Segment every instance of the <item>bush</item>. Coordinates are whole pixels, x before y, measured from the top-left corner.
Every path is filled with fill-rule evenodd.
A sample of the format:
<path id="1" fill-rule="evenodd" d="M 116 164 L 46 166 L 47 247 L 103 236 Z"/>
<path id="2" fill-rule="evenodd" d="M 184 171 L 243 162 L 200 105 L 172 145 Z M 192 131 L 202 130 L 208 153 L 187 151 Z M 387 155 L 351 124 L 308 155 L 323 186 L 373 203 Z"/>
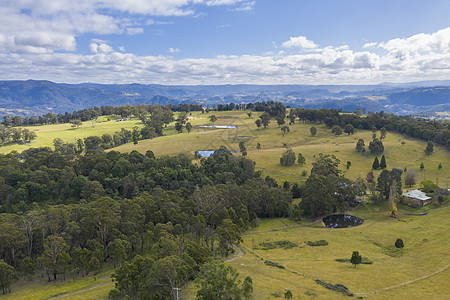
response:
<path id="1" fill-rule="evenodd" d="M 403 240 L 399 238 L 398 238 L 395 243 L 395 247 L 398 248 L 403 248 L 404 246 Z"/>
<path id="2" fill-rule="evenodd" d="M 318 240 L 320 241 L 311 242 L 313 241 L 308 241 L 306 242 L 308 246 L 327 246 L 328 244 L 329 243 L 325 240 Z"/>
<path id="3" fill-rule="evenodd" d="M 285 269 L 285 267 L 275 262 L 273 262 L 268 260 L 267 259 L 264 263 L 269 266 L 276 267 L 281 269 Z"/>
<path id="4" fill-rule="evenodd" d="M 316 283 L 321 285 L 328 289 L 339 292 L 343 293 L 348 296 L 353 296 L 353 292 L 352 294 L 345 285 L 339 284 L 334 285 L 330 283 L 328 283 L 322 280 L 317 279 L 316 282 Z"/>
<path id="5" fill-rule="evenodd" d="M 287 240 L 280 240 L 282 241 L 277 241 L 272 243 L 268 242 L 265 242 L 258 244 L 262 247 L 259 249 L 263 250 L 278 249 L 276 248 L 290 249 L 298 246 L 297 244 Z"/>

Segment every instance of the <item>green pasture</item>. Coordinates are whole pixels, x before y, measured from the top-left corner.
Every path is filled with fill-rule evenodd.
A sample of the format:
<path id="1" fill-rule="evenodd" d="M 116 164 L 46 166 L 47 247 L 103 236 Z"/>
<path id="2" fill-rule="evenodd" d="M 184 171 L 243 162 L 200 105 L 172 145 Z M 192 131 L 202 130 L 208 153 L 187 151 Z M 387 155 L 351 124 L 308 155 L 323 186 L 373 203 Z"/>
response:
<path id="1" fill-rule="evenodd" d="M 99 117 L 97 122 L 87 121 L 82 123 L 82 125 L 77 128 L 71 127 L 71 124 L 65 124 L 47 125 L 20 127 L 23 128 L 27 128 L 31 131 L 35 131 L 37 138 L 28 144 L 13 144 L 2 146 L 0 148 L 0 153 L 8 153 L 14 150 L 20 152 L 33 147 L 41 147 L 48 146 L 53 148 L 53 140 L 56 138 L 60 138 L 66 142 L 72 143 L 76 143 L 76 140 L 85 138 L 89 136 L 100 136 L 104 134 L 113 134 L 123 128 L 130 130 L 135 126 L 142 126 L 141 122 L 137 119 L 133 119 L 128 121 L 115 122 L 114 119 L 108 121 L 106 117 Z"/>
<path id="2" fill-rule="evenodd" d="M 92 276 L 81 277 L 73 280 L 60 281 L 60 280 L 48 282 L 44 276 L 35 275 L 33 282 L 23 278 L 12 286 L 12 291 L 10 294 L 0 295 L 1 300 L 10 300 L 53 299 L 78 299 L 82 300 L 95 299 L 107 299 L 109 291 L 114 288 L 114 284 L 111 280 L 111 276 L 114 270 L 109 266 L 107 266 L 104 271 L 95 278 Z"/>
<path id="3" fill-rule="evenodd" d="M 398 220 L 389 216 L 387 203 L 366 204 L 349 213 L 364 219 L 364 223 L 357 227 L 341 229 L 325 228 L 321 221 L 313 222 L 304 221 L 299 224 L 285 219 L 262 219 L 259 226 L 244 233 L 241 248 L 245 253 L 226 263 L 237 269 L 242 281 L 247 275 L 252 277 L 254 290 L 253 299 L 277 299 L 287 289 L 291 290 L 295 299 L 349 299 L 343 294 L 329 290 L 315 283 L 316 278 L 334 284 L 343 284 L 357 297 L 368 299 L 445 299 L 450 293 L 450 288 L 447 283 L 450 275 L 450 267 L 434 275 L 432 274 L 450 264 L 450 220 L 448 216 L 450 209 L 448 205 L 438 208 L 429 206 L 420 210 L 408 209 L 416 213 L 426 211 L 426 216 L 415 216 L 407 215 L 406 207 L 401 206 Z M 350 258 L 353 251 L 357 251 L 374 264 L 362 264 L 355 267 L 349 263 L 336 262 L 337 258 Z M 275 249 L 265 250 L 261 249 L 260 243 L 271 243 L 284 240 L 296 243 L 297 247 L 286 249 Z M 185 299 L 195 299 L 195 288 L 192 283 L 184 292 Z M 328 246 L 307 246 L 306 241 L 327 240 Z M 397 238 L 402 238 L 406 247 L 401 250 L 395 248 L 394 243 Z M 273 261 L 286 268 L 282 269 L 266 265 L 265 260 Z"/>
<path id="4" fill-rule="evenodd" d="M 340 167 L 348 178 L 355 179 L 360 175 L 363 179 L 370 170 L 375 156 L 368 153 L 357 153 L 355 149 L 356 143 L 360 138 L 364 139 L 367 149 L 372 137 L 372 131 L 364 130 L 357 130 L 355 134 L 349 135 L 334 136 L 326 126 L 317 124 L 303 123 L 297 123 L 289 126 L 290 132 L 284 135 L 274 120 L 270 123 L 269 128 L 257 130 L 255 122 L 260 114 L 254 112 L 252 118 L 247 117 L 247 111 L 233 111 L 229 112 L 211 112 L 207 114 L 193 112 L 190 121 L 195 126 L 189 134 L 185 131 L 179 135 L 173 129 L 174 123 L 169 125 L 165 136 L 149 140 L 141 141 L 136 145 L 130 143 L 113 149 L 124 153 L 136 150 L 143 153 L 148 150 L 152 150 L 156 156 L 173 155 L 184 153 L 192 155 L 198 150 L 215 150 L 224 145 L 231 150 L 239 150 L 239 141 L 245 141 L 249 159 L 256 161 L 256 169 L 264 171 L 264 176 L 269 175 L 274 178 L 280 183 L 284 181 L 296 182 L 306 179 L 311 169 L 314 158 L 318 153 L 333 154 L 342 161 Z M 389 132 L 383 141 L 388 169 L 398 168 L 418 171 L 417 182 L 426 179 L 437 180 L 442 188 L 450 185 L 450 152 L 443 147 L 435 145 L 433 154 L 429 156 L 425 155 L 426 142 L 421 140 L 407 137 L 396 133 Z M 296 154 L 301 153 L 305 156 L 307 163 L 303 166 L 295 165 L 291 167 L 280 166 L 279 160 L 282 154 L 286 150 L 286 146 L 291 147 Z M 213 114 L 219 118 L 214 125 L 236 125 L 237 129 L 222 129 L 200 128 L 197 125 L 210 125 L 209 116 Z M 316 136 L 312 137 L 309 130 L 314 125 L 318 130 Z M 347 161 L 351 161 L 351 166 L 347 171 L 346 166 Z M 419 169 L 422 161 L 425 167 L 423 172 Z M 255 149 L 258 142 L 262 145 L 260 150 Z M 443 168 L 438 171 L 438 163 L 442 163 Z M 303 170 L 307 172 L 306 177 L 301 175 Z M 375 177 L 382 171 L 374 171 Z"/>

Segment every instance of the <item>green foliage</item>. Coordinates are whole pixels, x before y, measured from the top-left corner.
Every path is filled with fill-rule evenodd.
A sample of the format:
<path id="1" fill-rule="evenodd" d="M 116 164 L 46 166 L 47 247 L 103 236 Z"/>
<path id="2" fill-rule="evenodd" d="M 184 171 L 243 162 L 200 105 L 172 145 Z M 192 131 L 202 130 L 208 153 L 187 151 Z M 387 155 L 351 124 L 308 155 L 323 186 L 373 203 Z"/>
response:
<path id="1" fill-rule="evenodd" d="M 288 126 L 283 126 L 281 129 L 281 130 L 283 133 L 284 136 L 285 134 L 290 132 L 290 130 Z"/>
<path id="2" fill-rule="evenodd" d="M 282 269 L 286 269 L 285 268 L 284 266 L 279 264 L 275 262 L 269 261 L 271 260 L 266 260 L 264 263 L 269 266 L 278 268 Z"/>
<path id="3" fill-rule="evenodd" d="M 398 238 L 395 243 L 395 247 L 398 248 L 403 248 L 404 246 L 403 240 L 399 238 Z"/>
<path id="4" fill-rule="evenodd" d="M 421 189 L 426 193 L 430 193 L 434 191 L 434 190 L 439 188 L 439 186 L 431 180 L 429 179 L 427 179 L 420 182 L 423 188 Z"/>
<path id="5" fill-rule="evenodd" d="M 217 261 L 213 261 L 206 264 L 201 268 L 201 272 L 196 280 L 196 283 L 199 289 L 196 295 L 197 299 L 209 300 L 222 299 L 239 299 L 242 297 L 250 299 L 253 288 L 251 278 L 246 278 L 243 284 L 238 280 L 238 274 L 235 269 L 229 266 L 226 266 L 222 263 Z"/>
<path id="6" fill-rule="evenodd" d="M 357 152 L 365 152 L 365 147 L 364 149 L 365 144 L 363 139 L 359 139 L 357 143 L 356 148 Z"/>
<path id="7" fill-rule="evenodd" d="M 304 156 L 300 153 L 298 153 L 298 157 L 297 160 L 298 164 L 302 166 L 303 165 L 306 163 L 306 160 Z"/>
<path id="8" fill-rule="evenodd" d="M 383 170 L 380 174 L 377 180 L 377 189 L 381 196 L 382 196 L 386 199 L 390 198 L 389 197 L 391 185 L 392 186 L 395 180 L 396 183 L 396 189 L 395 193 L 401 195 L 402 191 L 401 186 L 402 186 L 401 181 L 401 175 L 398 171 L 393 171 Z"/>
<path id="9" fill-rule="evenodd" d="M 369 149 L 372 155 L 373 154 L 378 155 L 383 153 L 384 151 L 384 146 L 382 142 L 378 138 L 374 138 L 373 141 L 371 141 L 369 145 Z"/>
<path id="10" fill-rule="evenodd" d="M 281 114 L 276 117 L 276 118 L 278 126 L 284 125 L 285 123 L 285 115 L 283 114 Z M 286 127 L 289 129 L 289 127 L 285 126 Z M 285 133 L 284 130 L 283 132 Z M 288 130 L 287 132 L 289 132 Z"/>
<path id="11" fill-rule="evenodd" d="M 325 240 L 320 240 L 316 241 L 308 241 L 306 242 L 308 246 L 327 246 L 328 244 L 329 243 Z"/>
<path id="12" fill-rule="evenodd" d="M 291 291 L 290 290 L 286 290 L 284 293 L 284 298 L 287 299 L 292 299 L 293 297 L 293 295 Z"/>
<path id="13" fill-rule="evenodd" d="M 425 154 L 427 155 L 431 155 L 433 153 L 434 149 L 434 144 L 430 141 L 428 141 L 427 146 L 425 150 Z"/>
<path id="14" fill-rule="evenodd" d="M 291 166 L 295 164 L 296 158 L 295 152 L 293 152 L 293 150 L 289 148 L 289 149 L 285 151 L 280 159 L 280 164 L 284 166 Z"/>
<path id="15" fill-rule="evenodd" d="M 322 280 L 316 279 L 316 283 L 321 285 L 328 289 L 335 291 L 340 292 L 348 296 L 353 296 L 353 293 L 350 292 L 347 287 L 341 284 L 338 284 L 334 285 L 330 283 L 328 283 Z"/>
<path id="16" fill-rule="evenodd" d="M 342 134 L 342 130 L 340 126 L 339 125 L 335 125 L 332 127 L 332 131 L 331 131 L 334 135 L 338 136 Z"/>
<path id="17" fill-rule="evenodd" d="M 261 119 L 257 119 L 255 122 L 255 123 L 257 127 L 257 129 L 261 129 L 260 128 L 262 125 L 262 120 Z"/>
<path id="18" fill-rule="evenodd" d="M 280 248 L 285 250 L 293 248 L 298 246 L 297 244 L 288 240 L 280 240 L 282 241 L 268 242 L 264 242 L 259 244 L 259 249 L 263 250 L 278 249 Z"/>
<path id="19" fill-rule="evenodd" d="M 353 134 L 354 134 L 355 130 L 352 124 L 346 124 L 344 128 L 344 132 L 348 134 L 348 135 Z"/>
<path id="20" fill-rule="evenodd" d="M 355 267 L 359 264 L 361 263 L 362 259 L 362 258 L 358 251 L 353 251 L 352 257 L 351 257 L 350 261 Z"/>
<path id="21" fill-rule="evenodd" d="M 386 161 L 385 155 L 383 155 L 380 162 L 379 167 L 381 169 L 386 169 L 387 166 Z"/>
<path id="22" fill-rule="evenodd" d="M 187 122 L 185 126 L 188 133 L 190 133 L 192 129 L 193 126 L 192 125 L 190 122 Z"/>
<path id="23" fill-rule="evenodd" d="M 420 168 L 422 172 L 423 170 L 425 167 L 424 168 L 424 163 L 422 162 L 421 161 Z"/>
<path id="24" fill-rule="evenodd" d="M 379 157 L 375 157 L 374 161 L 372 165 L 372 169 L 375 170 L 379 169 L 380 168 L 380 164 L 378 158 Z"/>
<path id="25" fill-rule="evenodd" d="M 317 134 L 317 128 L 313 126 L 310 128 L 310 132 L 313 137 Z"/>
<path id="26" fill-rule="evenodd" d="M 260 117 L 261 122 L 265 129 L 266 128 L 269 126 L 271 115 L 268 114 L 270 113 L 264 112 Z M 257 125 L 258 127 L 258 124 Z"/>
<path id="27" fill-rule="evenodd" d="M 11 287 L 10 289 L 11 284 L 17 280 L 18 280 L 18 278 L 16 270 L 11 266 L 6 263 L 2 260 L 0 260 L 0 286 L 2 289 L 3 294 L 10 293 L 11 291 Z"/>

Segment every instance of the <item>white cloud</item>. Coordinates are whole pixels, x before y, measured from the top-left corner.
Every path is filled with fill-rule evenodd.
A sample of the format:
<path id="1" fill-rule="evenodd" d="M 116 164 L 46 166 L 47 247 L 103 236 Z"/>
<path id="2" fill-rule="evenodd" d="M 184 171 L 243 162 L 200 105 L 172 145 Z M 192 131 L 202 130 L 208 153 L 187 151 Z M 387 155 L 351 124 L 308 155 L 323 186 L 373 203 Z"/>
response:
<path id="1" fill-rule="evenodd" d="M 169 48 L 169 52 L 172 53 L 176 53 L 180 52 L 180 49 L 176 48 Z"/>
<path id="2" fill-rule="evenodd" d="M 256 1 L 248 1 L 243 3 L 234 10 L 239 11 L 249 11 L 253 10 L 256 4 Z"/>
<path id="3" fill-rule="evenodd" d="M 428 34 L 423 33 L 417 34 L 407 38 L 398 38 L 383 42 L 379 44 L 380 47 L 389 51 L 416 52 L 443 52 L 447 53 L 450 52 L 450 27 L 442 29 L 434 33 Z"/>
<path id="4" fill-rule="evenodd" d="M 306 49 L 314 49 L 318 47 L 313 41 L 309 40 L 304 36 L 300 36 L 296 37 L 290 37 L 290 39 L 289 40 L 282 43 L 282 47 L 289 48 L 296 47 Z"/>
<path id="5" fill-rule="evenodd" d="M 102 43 L 98 44 L 93 42 L 89 46 L 91 54 L 92 53 L 109 53 L 114 52 L 113 48 L 110 46 L 104 43 Z"/>
<path id="6" fill-rule="evenodd" d="M 113 0 L 9 0 L 0 2 L 0 53 L 7 53 L 11 52 L 20 53 L 50 53 L 56 51 L 74 51 L 76 47 L 76 37 L 87 33 L 100 34 L 139 34 L 143 32 L 141 26 L 155 24 L 159 25 L 172 24 L 172 21 L 156 21 L 146 18 L 152 16 L 196 16 L 196 10 L 200 5 L 217 6 L 234 6 L 248 3 L 242 0 Z"/>
<path id="7" fill-rule="evenodd" d="M 142 34 L 144 31 L 145 30 L 141 27 L 129 27 L 127 28 L 126 29 L 126 33 L 129 35 L 135 35 Z"/>
<path id="8" fill-rule="evenodd" d="M 364 50 L 366 48 L 370 48 L 375 46 L 379 43 L 375 42 L 367 42 L 369 43 L 365 43 L 363 46 Z"/>

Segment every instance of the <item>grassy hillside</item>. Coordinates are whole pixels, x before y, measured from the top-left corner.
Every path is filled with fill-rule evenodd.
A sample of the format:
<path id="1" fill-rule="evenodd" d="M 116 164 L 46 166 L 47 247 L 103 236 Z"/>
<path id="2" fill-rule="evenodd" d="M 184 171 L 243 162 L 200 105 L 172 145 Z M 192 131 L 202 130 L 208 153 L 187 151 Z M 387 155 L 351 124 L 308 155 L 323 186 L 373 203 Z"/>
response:
<path id="1" fill-rule="evenodd" d="M 14 150 L 21 152 L 32 147 L 41 147 L 48 146 L 53 148 L 53 140 L 56 138 L 60 138 L 69 143 L 76 143 L 76 140 L 85 138 L 89 136 L 100 136 L 104 134 L 111 134 L 123 128 L 130 130 L 135 126 L 142 126 L 139 120 L 135 119 L 127 121 L 115 122 L 115 120 L 107 121 L 107 117 L 99 117 L 97 122 L 87 121 L 82 123 L 82 125 L 78 128 L 71 127 L 71 124 L 65 124 L 47 125 L 20 127 L 23 128 L 27 128 L 31 131 L 35 131 L 37 138 L 30 143 L 25 145 L 23 144 L 13 144 L 2 146 L 0 148 L 0 153 L 8 153 Z"/>
<path id="2" fill-rule="evenodd" d="M 130 143 L 111 149 L 116 151 L 129 152 L 136 150 L 144 153 L 148 150 L 152 150 L 156 156 L 173 155 L 184 153 L 192 155 L 198 150 L 217 150 L 222 144 L 233 150 L 239 150 L 239 141 L 245 141 L 249 159 L 256 161 L 256 169 L 264 171 L 264 176 L 269 175 L 281 183 L 286 180 L 292 182 L 297 182 L 306 178 L 300 174 L 305 170 L 308 176 L 311 169 L 311 164 L 318 153 L 333 154 L 341 160 L 341 168 L 348 178 L 355 179 L 359 176 L 364 178 L 371 167 L 375 156 L 368 154 L 357 153 L 355 149 L 356 143 L 360 138 L 364 139 L 367 149 L 373 132 L 365 130 L 359 130 L 353 135 L 334 136 L 325 125 L 297 123 L 290 126 L 290 132 L 284 135 L 274 119 L 270 122 L 269 128 L 257 130 L 255 122 L 260 113 L 253 112 L 252 117 L 248 118 L 247 111 L 226 111 L 205 113 L 193 112 L 189 121 L 194 127 L 190 134 L 185 131 L 179 135 L 174 129 L 175 122 L 169 124 L 165 131 L 165 136 L 149 140 L 140 141 L 137 145 Z M 421 140 L 407 137 L 396 133 L 388 132 L 387 137 L 383 141 L 388 169 L 395 167 L 403 169 L 416 170 L 418 174 L 418 181 L 425 178 L 437 181 L 441 187 L 450 187 L 450 152 L 441 146 L 435 145 L 433 154 L 429 156 L 425 155 L 426 142 Z M 101 117 L 95 125 L 90 122 L 85 122 L 77 129 L 71 128 L 70 124 L 47 125 L 26 127 L 36 132 L 38 138 L 28 145 L 9 145 L 0 147 L 0 153 L 7 153 L 13 150 L 20 152 L 30 147 L 51 146 L 54 138 L 58 137 L 68 142 L 73 142 L 78 138 L 83 138 L 93 135 L 100 136 L 105 133 L 113 134 L 121 128 L 130 129 L 135 126 L 142 126 L 137 119 L 122 122 L 106 121 L 106 117 Z M 285 150 L 285 146 L 291 147 L 295 153 L 302 153 L 306 159 L 306 164 L 302 166 L 282 167 L 278 161 Z M 197 128 L 198 125 L 210 125 L 209 116 L 213 114 L 219 119 L 213 124 L 218 125 L 237 125 L 236 129 Z M 313 125 L 318 129 L 316 137 L 312 137 L 309 130 Z M 350 170 L 346 170 L 345 166 L 347 161 L 351 162 Z M 423 173 L 419 168 L 422 161 L 425 166 Z M 443 164 L 443 170 L 438 170 L 439 162 Z M 261 145 L 261 150 L 256 150 L 258 141 Z M 376 177 L 382 171 L 374 171 Z"/>
<path id="3" fill-rule="evenodd" d="M 358 130 L 354 135 L 333 136 L 330 129 L 323 125 L 298 123 L 290 126 L 290 132 L 284 135 L 274 120 L 270 123 L 269 128 L 257 130 L 255 122 L 259 115 L 255 113 L 250 119 L 244 111 L 233 111 L 231 112 L 212 112 L 208 114 L 194 113 L 190 122 L 195 126 L 191 134 L 186 132 L 179 134 L 175 133 L 173 129 L 169 129 L 166 136 L 157 138 L 152 140 L 140 141 L 138 145 L 128 144 L 117 147 L 113 150 L 129 152 L 135 150 L 143 153 L 148 150 L 152 150 L 156 156 L 171 155 L 182 153 L 193 154 L 198 150 L 214 150 L 223 144 L 232 150 L 239 150 L 239 141 L 246 141 L 248 157 L 256 162 L 256 169 L 264 171 L 264 176 L 269 175 L 281 182 L 285 181 L 296 182 L 306 178 L 300 175 L 305 170 L 309 173 L 315 155 L 319 153 L 333 154 L 341 160 L 341 167 L 348 178 L 355 179 L 359 176 L 364 178 L 371 167 L 375 157 L 369 153 L 357 153 L 355 149 L 356 143 L 360 138 L 364 139 L 367 149 L 369 143 L 372 139 L 372 131 Z M 421 140 L 407 137 L 396 133 L 388 132 L 387 137 L 383 141 L 388 168 L 398 168 L 418 171 L 418 181 L 424 178 L 437 180 L 441 186 L 445 187 L 450 184 L 450 152 L 444 148 L 436 145 L 433 154 L 429 156 L 425 155 L 426 142 Z M 285 146 L 291 147 L 295 153 L 302 153 L 306 159 L 306 164 L 302 166 L 282 167 L 279 162 L 282 153 L 286 150 Z M 206 129 L 196 128 L 195 125 L 210 124 L 208 117 L 212 114 L 216 115 L 218 119 L 215 125 L 237 125 L 237 129 Z M 318 130 L 317 135 L 312 137 L 309 130 L 314 125 Z M 347 161 L 351 161 L 351 166 L 349 170 L 344 169 Z M 425 166 L 423 173 L 419 168 L 422 161 Z M 438 170 L 439 162 L 443 164 L 443 170 Z M 258 141 L 261 145 L 261 150 L 256 150 Z M 374 171 L 376 177 L 382 171 Z"/>
<path id="4" fill-rule="evenodd" d="M 448 206 L 438 209 L 432 209 L 427 216 L 412 216 L 401 214 L 398 220 L 388 216 L 388 208 L 383 205 L 366 205 L 351 213 L 364 219 L 364 223 L 356 227 L 344 229 L 331 229 L 322 227 L 321 223 L 311 226 L 295 226 L 291 228 L 283 228 L 278 220 L 264 220 L 261 227 L 244 235 L 244 249 L 255 249 L 257 255 L 285 266 L 285 270 L 267 266 L 251 250 L 241 259 L 237 259 L 231 263 L 243 276 L 252 275 L 256 299 L 263 299 L 278 291 L 289 289 L 299 298 L 303 298 L 308 291 L 319 295 L 318 299 L 343 298 L 338 293 L 330 291 L 315 283 L 313 279 L 321 279 L 334 284 L 341 283 L 348 287 L 350 291 L 370 299 L 407 299 L 416 294 L 416 298 L 439 299 L 450 293 L 450 288 L 439 279 L 449 278 L 450 269 L 447 269 L 438 275 L 397 288 L 376 294 L 371 293 L 375 291 L 419 278 L 432 273 L 450 264 L 448 247 L 450 235 L 448 229 L 450 222 L 448 215 L 450 210 Z M 349 263 L 335 262 L 336 258 L 349 258 L 355 249 L 374 263 L 370 265 L 360 265 L 355 268 Z M 286 240 L 299 244 L 291 249 L 283 249 L 261 250 L 260 243 Z M 393 246 L 396 238 L 402 238 L 406 244 L 404 250 L 398 250 Z M 326 240 L 329 244 L 325 246 L 308 246 L 305 241 Z"/>
<path id="5" fill-rule="evenodd" d="M 446 283 L 450 275 L 449 268 L 428 278 L 419 279 L 440 270 L 449 264 L 450 231 L 449 204 L 436 208 L 429 206 L 417 210 L 399 205 L 400 210 L 399 219 L 389 218 L 387 204 L 365 204 L 351 213 L 365 220 L 361 226 L 345 229 L 325 229 L 321 222 L 311 223 L 304 221 L 299 224 L 285 219 L 262 220 L 260 226 L 243 234 L 242 248 L 244 252 L 228 263 L 237 269 L 243 278 L 248 275 L 252 276 L 254 288 L 254 299 L 270 299 L 282 294 L 285 289 L 291 289 L 295 299 L 343 299 L 347 297 L 316 284 L 314 280 L 319 279 L 335 284 L 340 283 L 348 287 L 351 292 L 368 299 L 441 299 L 450 294 L 450 288 Z M 256 162 L 256 168 L 273 177 L 281 183 L 286 180 L 296 182 L 306 179 L 311 169 L 311 164 L 318 153 L 335 154 L 341 161 L 341 168 L 349 178 L 364 177 L 371 168 L 375 156 L 355 152 L 355 146 L 358 139 L 363 138 L 367 146 L 372 137 L 372 131 L 359 130 L 353 135 L 334 136 L 324 125 L 299 123 L 290 126 L 290 132 L 284 135 L 273 119 L 268 129 L 256 130 L 255 121 L 260 114 L 255 113 L 249 118 L 246 111 L 233 111 L 229 112 L 193 113 L 189 121 L 195 126 L 191 133 L 175 133 L 174 123 L 169 124 L 163 137 L 142 141 L 135 145 L 131 143 L 112 149 L 123 152 L 152 150 L 157 156 L 185 153 L 191 155 L 198 150 L 214 150 L 223 144 L 232 150 L 239 150 L 239 141 L 246 141 L 248 157 Z M 450 183 L 450 151 L 435 145 L 433 155 L 425 156 L 426 142 L 389 132 L 384 142 L 388 168 L 406 168 L 418 171 L 418 182 L 424 177 L 439 182 L 440 187 L 447 187 Z M 114 284 L 109 281 L 110 271 L 105 271 L 95 283 L 92 278 L 85 278 L 72 282 L 46 284 L 42 281 L 30 283 L 23 281 L 13 287 L 13 293 L 5 296 L 0 295 L 0 299 L 50 299 L 60 295 L 69 299 L 104 299 Z M 103 119 L 96 123 L 86 122 L 78 129 L 73 129 L 67 124 L 28 127 L 37 133 L 38 138 L 29 145 L 11 145 L 0 148 L 0 152 L 21 151 L 29 147 L 52 146 L 53 139 L 58 137 L 68 142 L 93 135 L 111 134 L 123 128 L 130 129 L 135 126 L 141 126 L 137 120 L 122 122 L 107 121 Z M 307 163 L 303 166 L 282 167 L 278 161 L 287 146 L 305 156 Z M 349 263 L 336 262 L 336 258 L 349 258 L 355 249 L 374 264 L 354 267 Z M 298 244 L 294 248 L 263 250 L 260 244 L 285 240 Z M 216 125 L 236 125 L 238 129 L 201 129 L 196 125 L 210 124 L 209 117 L 212 113 L 218 117 Z M 196 292 L 191 285 L 183 291 L 184 299 L 192 299 Z M 397 250 L 394 246 L 395 238 L 402 238 L 406 244 L 404 250 Z M 307 246 L 306 241 L 327 240 L 328 246 Z M 286 267 L 281 269 L 265 265 L 263 260 L 270 260 Z M 429 212 L 424 216 L 407 216 L 408 212 Z M 317 135 L 312 137 L 309 130 L 312 125 L 318 129 Z M 382 291 L 383 289 L 411 281 L 411 283 Z M 345 170 L 346 161 L 351 161 L 351 169 Z M 425 166 L 424 172 L 420 172 L 419 166 L 422 161 Z M 255 149 L 258 141 L 261 145 L 261 150 Z M 438 171 L 439 162 L 444 168 Z M 306 170 L 306 177 L 300 174 Z"/>

